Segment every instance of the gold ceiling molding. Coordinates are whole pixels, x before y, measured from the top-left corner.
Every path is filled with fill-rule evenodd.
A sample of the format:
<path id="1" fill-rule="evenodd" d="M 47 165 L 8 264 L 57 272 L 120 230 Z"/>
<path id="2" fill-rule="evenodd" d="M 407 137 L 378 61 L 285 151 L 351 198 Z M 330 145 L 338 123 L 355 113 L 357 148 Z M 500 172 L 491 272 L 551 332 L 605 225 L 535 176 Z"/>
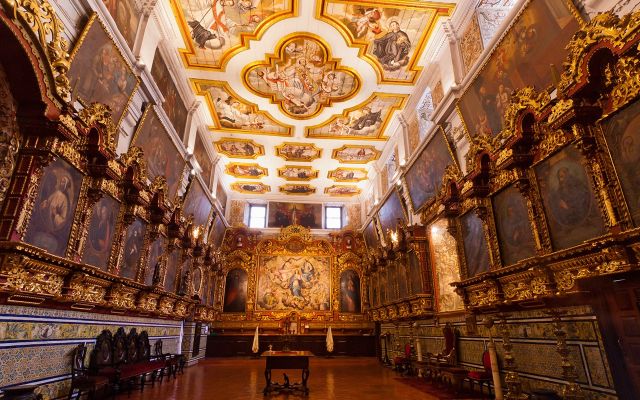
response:
<path id="1" fill-rule="evenodd" d="M 267 185 L 260 182 L 240 181 L 235 182 L 231 185 L 231 189 L 238 192 L 248 194 L 263 194 L 271 191 L 271 186 Z"/>
<path id="2" fill-rule="evenodd" d="M 359 195 L 361 193 L 361 189 L 356 186 L 352 185 L 334 185 L 325 188 L 324 193 L 331 196 L 344 197 L 350 197 L 355 195 Z"/>
<path id="3" fill-rule="evenodd" d="M 371 145 L 344 145 L 341 147 L 333 150 L 332 158 L 344 163 L 353 164 L 366 164 L 379 158 L 381 154 L 381 152 Z"/>
<path id="4" fill-rule="evenodd" d="M 239 178 L 258 179 L 263 177 L 268 176 L 268 168 L 262 167 L 256 163 L 231 163 L 226 166 L 225 172 L 229 175 Z"/>
<path id="5" fill-rule="evenodd" d="M 314 169 L 310 166 L 286 165 L 284 167 L 278 168 L 278 176 L 287 180 L 292 181 L 309 181 L 318 178 L 319 171 Z"/>
<path id="6" fill-rule="evenodd" d="M 319 114 L 326 107 L 330 107 L 333 103 L 348 100 L 359 92 L 362 80 L 355 70 L 341 65 L 341 59 L 333 58 L 329 44 L 315 34 L 298 32 L 287 35 L 279 41 L 273 54 L 267 54 L 265 60 L 251 63 L 244 68 L 242 75 L 243 83 L 247 89 L 277 105 L 284 114 L 295 119 L 309 119 Z"/>
<path id="7" fill-rule="evenodd" d="M 317 147 L 312 143 L 283 142 L 283 143 L 275 147 L 276 155 L 287 161 L 309 162 L 321 157 L 322 153 L 322 149 Z"/>
<path id="8" fill-rule="evenodd" d="M 338 139 L 359 139 L 386 140 L 389 138 L 384 136 L 385 130 L 395 111 L 403 109 L 406 104 L 408 95 L 398 94 L 388 94 L 375 92 L 363 102 L 353 107 L 345 109 L 341 114 L 335 115 L 325 122 L 314 126 L 310 126 L 305 129 L 306 137 Z"/>
<path id="9" fill-rule="evenodd" d="M 197 0 L 170 0 L 173 13 L 187 47 L 179 50 L 184 64 L 187 68 L 208 70 L 224 72 L 228 61 L 237 54 L 248 49 L 252 40 L 260 40 L 265 32 L 273 25 L 279 21 L 297 16 L 299 8 L 298 0 L 285 0 L 276 2 L 275 0 L 262 0 L 258 9 L 254 8 L 252 2 L 235 0 L 233 6 L 225 6 L 222 1 L 205 2 Z"/>
<path id="10" fill-rule="evenodd" d="M 362 181 L 367 179 L 368 173 L 366 169 L 360 168 L 347 168 L 341 167 L 334 170 L 328 172 L 327 177 L 337 182 L 357 182 Z"/>
<path id="11" fill-rule="evenodd" d="M 317 189 L 309 184 L 286 184 L 279 187 L 279 192 L 283 193 L 287 195 L 310 195 L 316 193 Z"/>
<path id="12" fill-rule="evenodd" d="M 195 95 L 204 96 L 214 124 L 209 129 L 223 132 L 262 135 L 283 136 L 292 136 L 293 126 L 280 123 L 276 120 L 266 111 L 261 111 L 257 105 L 244 99 L 235 93 L 228 83 L 224 81 L 197 79 L 190 79 Z"/>
<path id="13" fill-rule="evenodd" d="M 316 7 L 316 18 L 328 23 L 336 28 L 344 38 L 348 45 L 359 49 L 359 56 L 372 65 L 377 75 L 378 83 L 414 85 L 422 68 L 417 65 L 421 55 L 439 18 L 450 15 L 455 7 L 453 3 L 420 2 L 412 0 L 383 0 L 369 1 L 347 0 L 318 0 Z"/>
<path id="14" fill-rule="evenodd" d="M 225 155 L 232 158 L 253 159 L 265 155 L 264 146 L 250 139 L 244 139 L 225 137 L 214 143 L 218 153 Z"/>

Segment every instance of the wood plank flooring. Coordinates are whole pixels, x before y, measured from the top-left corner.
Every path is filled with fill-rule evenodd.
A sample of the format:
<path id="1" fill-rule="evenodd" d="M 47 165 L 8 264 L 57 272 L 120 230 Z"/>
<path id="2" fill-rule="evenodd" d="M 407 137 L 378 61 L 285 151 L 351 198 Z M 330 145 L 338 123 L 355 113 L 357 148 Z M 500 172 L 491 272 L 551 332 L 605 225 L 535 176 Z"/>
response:
<path id="1" fill-rule="evenodd" d="M 264 372 L 265 361 L 261 359 L 233 359 L 211 358 L 200 361 L 198 365 L 185 369 L 184 375 L 178 375 L 178 379 L 165 380 L 153 387 L 147 386 L 143 392 L 136 391 L 129 396 L 125 393 L 117 399 L 142 400 L 206 400 L 210 399 L 231 400 L 296 399 L 303 396 L 282 394 L 263 396 L 262 391 L 265 385 Z M 375 358 L 311 358 L 310 375 L 308 383 L 310 390 L 309 400 L 346 400 L 350 399 L 365 400 L 375 400 L 379 399 L 390 400 L 436 400 L 436 398 L 400 382 L 395 379 L 398 375 L 390 369 L 382 367 Z M 286 371 L 292 382 L 300 382 L 300 371 Z M 283 382 L 282 371 L 273 370 L 272 381 Z"/>

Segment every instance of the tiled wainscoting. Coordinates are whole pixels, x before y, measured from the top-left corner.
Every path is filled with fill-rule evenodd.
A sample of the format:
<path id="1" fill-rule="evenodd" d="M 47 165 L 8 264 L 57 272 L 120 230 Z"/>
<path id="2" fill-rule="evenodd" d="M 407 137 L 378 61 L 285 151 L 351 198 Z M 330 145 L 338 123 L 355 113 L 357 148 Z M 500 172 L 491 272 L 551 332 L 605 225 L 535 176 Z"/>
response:
<path id="1" fill-rule="evenodd" d="M 55 398 L 68 395 L 71 355 L 75 346 L 80 343 L 87 343 L 90 351 L 97 335 L 104 329 L 110 329 L 114 334 L 118 327 L 124 327 L 127 333 L 134 327 L 139 332 L 144 330 L 148 331 L 152 347 L 157 339 L 162 339 L 164 352 L 179 353 L 183 345 L 183 322 L 163 319 L 134 317 L 50 309 L 2 305 L 0 309 L 0 387 L 30 382 L 43 384 L 38 390 L 47 398 Z M 201 342 L 206 346 L 206 339 Z"/>
<path id="2" fill-rule="evenodd" d="M 556 349 L 556 341 L 550 316 L 542 311 L 512 312 L 508 318 L 509 331 L 513 348 L 513 352 L 524 389 L 529 392 L 537 388 L 548 388 L 561 392 L 564 381 L 562 377 L 561 358 Z M 562 318 L 563 328 L 567 333 L 567 342 L 571 352 L 570 357 L 578 375 L 578 381 L 589 398 L 598 399 L 616 399 L 614 387 L 596 318 L 589 307 L 566 308 L 567 314 Z M 482 316 L 478 317 L 476 334 L 469 329 L 463 316 L 449 318 L 441 316 L 437 323 L 433 320 L 418 321 L 413 328 L 413 337 L 419 339 L 422 353 L 426 358 L 426 353 L 440 353 L 444 347 L 442 328 L 446 322 L 451 322 L 458 331 L 458 363 L 469 369 L 482 369 L 481 357 L 489 342 L 489 331 L 482 324 Z M 382 324 L 382 333 L 390 332 L 389 359 L 404 352 L 404 345 L 409 342 L 411 334 L 408 322 L 396 324 Z M 495 326 L 491 331 L 494 338 L 501 367 L 503 351 L 502 343 Z"/>

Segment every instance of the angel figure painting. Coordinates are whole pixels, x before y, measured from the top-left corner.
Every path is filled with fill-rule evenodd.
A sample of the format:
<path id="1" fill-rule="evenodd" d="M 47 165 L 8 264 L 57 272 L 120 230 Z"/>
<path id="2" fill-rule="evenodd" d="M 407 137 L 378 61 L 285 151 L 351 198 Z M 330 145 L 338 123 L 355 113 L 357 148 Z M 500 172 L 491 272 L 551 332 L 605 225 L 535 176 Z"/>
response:
<path id="1" fill-rule="evenodd" d="M 286 255 L 277 256 L 260 256 L 259 261 L 259 270 L 256 305 L 256 310 L 299 310 L 330 311 L 330 257 L 306 256 L 297 257 Z"/>

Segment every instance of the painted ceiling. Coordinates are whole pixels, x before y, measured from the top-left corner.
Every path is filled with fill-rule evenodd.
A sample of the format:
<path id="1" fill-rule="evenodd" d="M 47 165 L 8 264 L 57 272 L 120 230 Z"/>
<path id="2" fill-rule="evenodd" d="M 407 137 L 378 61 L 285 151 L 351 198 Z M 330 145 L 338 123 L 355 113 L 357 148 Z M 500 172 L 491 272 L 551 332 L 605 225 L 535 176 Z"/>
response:
<path id="1" fill-rule="evenodd" d="M 453 12 L 454 2 L 429 2 L 410 0 L 168 0 L 178 38 L 173 45 L 179 54 L 192 90 L 200 98 L 210 117 L 207 133 L 223 163 L 224 183 L 237 195 L 275 197 L 292 196 L 321 201 L 358 196 L 368 177 L 372 164 L 379 158 L 390 133 L 398 123 L 394 115 L 406 105 L 423 68 L 424 51 L 432 32 L 440 20 Z"/>

